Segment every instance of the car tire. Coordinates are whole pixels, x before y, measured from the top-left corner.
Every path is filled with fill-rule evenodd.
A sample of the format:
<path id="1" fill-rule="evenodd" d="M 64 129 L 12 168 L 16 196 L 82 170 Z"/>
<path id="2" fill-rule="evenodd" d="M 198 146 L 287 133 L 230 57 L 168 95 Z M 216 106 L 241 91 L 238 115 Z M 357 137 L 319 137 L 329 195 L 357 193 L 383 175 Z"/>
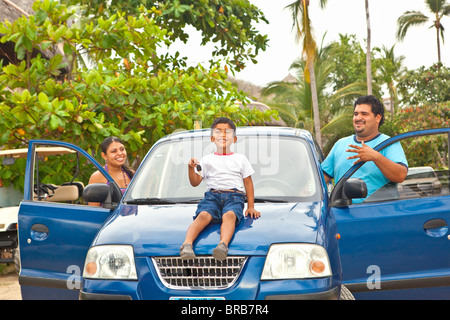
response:
<path id="1" fill-rule="evenodd" d="M 340 295 L 339 299 L 342 300 L 355 300 L 354 296 L 353 295 L 345 286 L 341 285 Z"/>
<path id="2" fill-rule="evenodd" d="M 20 272 L 20 251 L 18 246 L 14 251 L 14 258 L 15 270 L 18 275 Z"/>

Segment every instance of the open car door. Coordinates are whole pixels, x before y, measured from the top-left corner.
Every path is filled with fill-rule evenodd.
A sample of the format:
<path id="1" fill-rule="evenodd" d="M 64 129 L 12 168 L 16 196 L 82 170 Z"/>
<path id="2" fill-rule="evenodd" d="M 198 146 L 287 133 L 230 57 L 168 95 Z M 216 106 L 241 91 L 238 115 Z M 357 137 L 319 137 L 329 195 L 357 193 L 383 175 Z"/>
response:
<path id="1" fill-rule="evenodd" d="M 353 166 L 337 184 L 330 197 L 331 209 L 337 221 L 340 238 L 339 244 L 343 273 L 343 282 L 357 299 L 365 298 L 372 299 L 450 299 L 450 238 L 448 230 L 450 219 L 449 154 L 449 144 L 450 128 L 443 128 L 406 133 L 390 139 L 377 146 L 375 150 L 379 151 L 393 143 L 400 141 L 407 157 L 409 169 L 407 179 L 401 184 L 389 183 L 365 199 L 363 203 L 351 204 L 352 193 L 350 185 L 358 187 L 358 182 L 349 178 L 360 168 L 360 164 Z"/>
<path id="2" fill-rule="evenodd" d="M 85 256 L 92 242 L 98 231 L 110 215 L 115 204 L 120 201 L 122 194 L 118 186 L 100 164 L 90 155 L 76 146 L 68 143 L 63 142 L 40 140 L 32 140 L 29 144 L 25 175 L 24 198 L 20 205 L 18 222 L 19 230 L 19 242 L 21 265 L 19 277 L 19 282 L 23 299 L 78 299 Z M 82 200 L 83 190 L 88 181 L 90 176 L 95 170 L 100 170 L 109 182 L 112 206 L 98 207 L 90 206 Z M 49 147 L 54 148 L 54 153 L 41 153 Z"/>

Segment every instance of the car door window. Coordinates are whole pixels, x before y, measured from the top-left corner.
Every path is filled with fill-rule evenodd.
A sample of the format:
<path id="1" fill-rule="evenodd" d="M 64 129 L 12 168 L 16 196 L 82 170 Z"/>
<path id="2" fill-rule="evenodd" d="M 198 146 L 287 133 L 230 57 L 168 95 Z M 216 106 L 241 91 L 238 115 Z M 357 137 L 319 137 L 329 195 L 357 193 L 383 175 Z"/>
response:
<path id="1" fill-rule="evenodd" d="M 389 183 L 384 186 L 368 197 L 364 202 L 371 202 L 420 198 L 429 197 L 436 197 L 449 195 L 449 188 L 448 148 L 449 142 L 447 133 L 435 135 L 419 136 L 406 139 L 401 141 L 409 165 L 407 178 L 401 183 Z"/>
<path id="2" fill-rule="evenodd" d="M 83 189 L 87 185 L 90 175 L 96 170 L 95 166 L 84 157 L 74 150 L 68 148 L 43 145 L 39 145 L 35 150 L 35 158 L 33 174 L 33 201 L 40 201 L 52 203 L 63 203 L 79 205 L 86 205 L 82 198 Z"/>

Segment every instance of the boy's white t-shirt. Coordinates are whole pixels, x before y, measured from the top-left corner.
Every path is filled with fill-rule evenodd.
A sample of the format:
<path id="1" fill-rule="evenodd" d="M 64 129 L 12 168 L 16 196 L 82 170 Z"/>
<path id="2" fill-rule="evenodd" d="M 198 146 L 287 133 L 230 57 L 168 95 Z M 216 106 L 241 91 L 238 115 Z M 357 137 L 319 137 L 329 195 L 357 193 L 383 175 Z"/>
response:
<path id="1" fill-rule="evenodd" d="M 202 168 L 201 172 L 199 172 L 206 183 L 208 190 L 214 189 L 219 190 L 227 190 L 236 188 L 238 190 L 244 192 L 244 188 L 243 179 L 253 174 L 254 171 L 246 156 L 240 154 L 232 153 L 227 155 L 223 155 L 214 153 L 205 156 L 199 161 Z"/>

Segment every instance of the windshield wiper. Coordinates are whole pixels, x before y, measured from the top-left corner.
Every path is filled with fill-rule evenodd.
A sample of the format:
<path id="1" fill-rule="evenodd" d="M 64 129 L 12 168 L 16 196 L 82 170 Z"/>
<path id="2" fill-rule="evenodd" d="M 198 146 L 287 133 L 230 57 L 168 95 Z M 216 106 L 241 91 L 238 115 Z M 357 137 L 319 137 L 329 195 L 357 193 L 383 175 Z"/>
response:
<path id="1" fill-rule="evenodd" d="M 255 197 L 254 200 L 254 202 L 258 203 L 265 202 L 281 203 L 285 203 L 289 201 L 281 199 L 267 198 L 259 197 Z"/>
<path id="2" fill-rule="evenodd" d="M 132 199 L 125 202 L 128 204 L 139 204 L 137 205 L 144 204 L 173 204 L 177 203 L 175 201 L 163 198 L 138 198 L 136 199 Z"/>
<path id="3" fill-rule="evenodd" d="M 204 198 L 194 198 L 192 199 L 180 199 L 180 200 L 176 202 L 178 203 L 182 203 L 189 204 L 194 203 L 198 203 Z"/>

